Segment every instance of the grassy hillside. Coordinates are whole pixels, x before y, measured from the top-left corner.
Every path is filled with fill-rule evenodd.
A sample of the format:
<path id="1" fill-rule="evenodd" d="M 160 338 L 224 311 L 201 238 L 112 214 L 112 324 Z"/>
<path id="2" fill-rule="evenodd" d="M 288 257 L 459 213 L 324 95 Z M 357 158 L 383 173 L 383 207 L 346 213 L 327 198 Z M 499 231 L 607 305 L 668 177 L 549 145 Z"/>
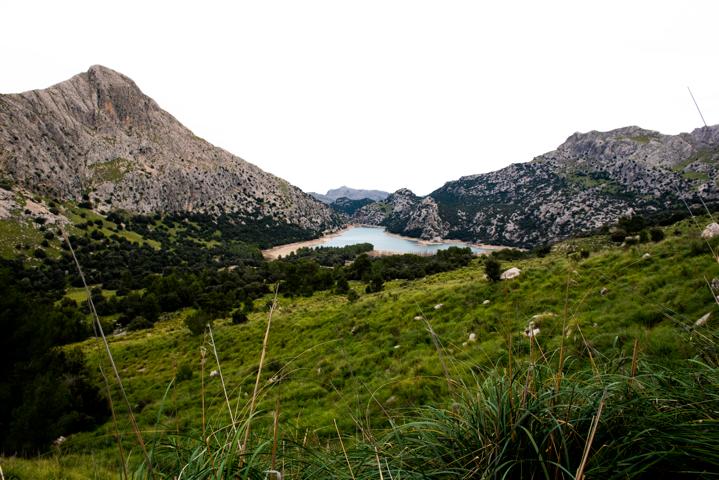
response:
<path id="1" fill-rule="evenodd" d="M 683 373 L 690 358 L 716 372 L 717 301 L 709 285 L 719 274 L 719 265 L 699 235 L 700 226 L 688 220 L 665 229 L 666 240 L 621 247 L 610 244 L 604 236 L 561 243 L 545 256 L 502 262 L 502 269 L 517 266 L 523 273 L 516 279 L 491 284 L 484 277 L 484 259 L 478 257 L 468 267 L 412 281 L 398 280 L 385 283 L 382 293 L 364 294 L 364 284 L 349 282 L 360 298 L 352 303 L 346 296 L 323 292 L 304 298 L 286 298 L 281 295 L 273 312 L 250 444 L 267 456 L 272 443 L 274 411 L 279 407 L 279 459 L 297 444 L 335 455 L 335 470 L 347 466 L 337 436 L 340 431 L 350 451 L 357 452 L 416 414 L 413 408 L 429 405 L 454 413 L 469 405 L 462 399 L 489 378 L 498 384 L 514 375 L 525 375 L 516 397 L 537 381 L 535 393 L 550 385 L 559 371 L 568 378 L 583 378 L 582 385 L 592 385 L 592 371 L 601 388 L 601 372 L 626 375 L 633 368 L 646 375 L 648 367 Z M 211 335 L 193 337 L 182 321 L 193 309 L 163 315 L 153 328 L 109 337 L 109 344 L 146 445 L 162 467 L 161 448 L 203 438 L 203 419 L 216 439 L 231 429 L 231 416 L 241 425 L 247 420 L 273 295 L 256 300 L 248 322 L 237 326 L 228 319 L 215 322 Z M 95 478 L 108 478 L 108 470 L 120 471 L 112 421 L 95 431 L 73 435 L 56 450 L 55 460 L 32 462 L 2 459 L 0 464 L 19 478 L 56 478 L 58 469 L 97 470 Z M 119 389 L 111 379 L 113 398 L 126 457 L 134 467 L 142 460 Z M 105 353 L 94 339 L 80 343 L 93 365 L 102 364 L 106 373 L 112 371 Z M 542 380 L 531 374 L 533 366 L 542 365 L 554 372 Z M 360 471 L 360 459 L 355 471 L 336 474 L 347 479 Z M 695 327 L 696 320 L 709 313 L 707 325 Z M 718 410 L 715 382 L 710 409 Z M 533 338 L 524 334 L 530 324 L 537 334 Z M 377 479 L 375 467 L 363 471 Z M 261 462 L 266 469 L 270 461 L 264 456 Z"/>
<path id="2" fill-rule="evenodd" d="M 697 236 L 697 228 L 688 221 L 669 229 L 666 241 L 617 249 L 596 238 L 560 244 L 546 257 L 504 263 L 503 267 L 518 266 L 524 273 L 517 279 L 491 285 L 484 278 L 481 258 L 467 268 L 414 281 L 389 281 L 381 293 L 363 295 L 355 302 L 327 293 L 291 300 L 280 297 L 272 322 L 256 421 L 260 432 L 271 425 L 271 414 L 278 399 L 287 434 L 306 436 L 318 443 L 334 435 L 334 420 L 342 432 L 357 432 L 360 426 L 382 428 L 409 407 L 431 404 L 441 406 L 451 402 L 446 375 L 454 382 L 470 382 L 475 373 L 528 356 L 532 342 L 522 333 L 532 320 L 540 330 L 537 346 L 549 353 L 559 349 L 564 328 L 570 370 L 605 357 L 630 357 L 634 339 L 638 340 L 642 357 L 669 364 L 695 355 L 689 328 L 700 317 L 716 308 L 706 280 L 719 275 L 719 267 Z M 202 413 L 201 360 L 204 352 L 206 363 L 204 368 L 206 415 L 210 423 L 225 424 L 229 417 L 220 378 L 209 376 L 219 360 L 231 405 L 239 419 L 252 392 L 267 318 L 266 307 L 271 297 L 256 301 L 256 311 L 245 325 L 217 322 L 213 331 L 215 350 L 207 337 L 192 337 L 181 321 L 192 309 L 166 316 L 151 329 L 109 338 L 111 349 L 142 430 L 149 439 L 173 431 L 187 432 L 200 429 Z M 95 432 L 73 436 L 62 448 L 70 453 L 114 448 L 111 423 Z M 107 359 L 93 340 L 82 344 L 96 363 Z M 125 442 L 131 442 L 130 427 L 121 419 Z M 112 395 L 120 412 L 123 410 L 117 390 Z M 588 259 L 575 252 L 590 252 Z"/>

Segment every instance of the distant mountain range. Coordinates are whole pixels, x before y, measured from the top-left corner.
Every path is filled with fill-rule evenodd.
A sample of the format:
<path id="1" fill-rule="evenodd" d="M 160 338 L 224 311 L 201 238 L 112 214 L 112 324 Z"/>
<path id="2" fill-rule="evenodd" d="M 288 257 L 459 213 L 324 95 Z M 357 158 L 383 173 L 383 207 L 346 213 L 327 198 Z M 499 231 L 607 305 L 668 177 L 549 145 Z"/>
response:
<path id="1" fill-rule="evenodd" d="M 358 200 L 369 199 L 375 201 L 383 200 L 389 196 L 388 192 L 377 190 L 371 190 L 355 189 L 345 186 L 328 190 L 326 194 L 322 194 L 314 192 L 309 192 L 310 195 L 327 204 L 330 204 L 341 198 L 345 198 L 349 200 Z"/>
<path id="2" fill-rule="evenodd" d="M 514 164 L 495 172 L 468 176 L 452 181 L 425 197 L 417 196 L 407 189 L 398 190 L 386 199 L 360 208 L 353 216 L 352 221 L 386 226 L 389 231 L 426 239 L 447 238 L 525 247 L 529 247 L 591 231 L 615 222 L 623 215 L 639 214 L 651 216 L 669 210 L 686 210 L 686 205 L 701 201 L 714 202 L 719 201 L 719 126 L 710 126 L 677 135 L 666 135 L 636 127 L 628 127 L 606 132 L 576 133 L 555 150 L 535 158 L 531 162 Z"/>
<path id="3" fill-rule="evenodd" d="M 86 72 L 46 89 L 16 94 L 0 95 L 0 177 L 4 186 L 13 185 L 16 190 L 24 190 L 58 200 L 90 200 L 98 211 L 121 210 L 137 213 L 171 212 L 228 215 L 240 223 L 247 219 L 265 219 L 278 225 L 294 225 L 316 234 L 338 225 L 341 220 L 333 210 L 289 183 L 196 136 L 139 89 L 132 80 L 106 67 L 93 66 Z M 3 193 L 0 212 L 13 211 L 12 196 Z"/>

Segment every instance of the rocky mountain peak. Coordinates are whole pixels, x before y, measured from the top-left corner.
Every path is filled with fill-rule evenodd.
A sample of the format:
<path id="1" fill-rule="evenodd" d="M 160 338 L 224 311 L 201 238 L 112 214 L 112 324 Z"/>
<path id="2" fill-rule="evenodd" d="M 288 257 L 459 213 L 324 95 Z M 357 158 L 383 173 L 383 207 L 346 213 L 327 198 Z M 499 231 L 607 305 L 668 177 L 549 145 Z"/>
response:
<path id="1" fill-rule="evenodd" d="M 375 222 L 393 232 L 424 238 L 439 236 L 479 242 L 529 247 L 592 231 L 614 223 L 629 212 L 650 216 L 669 211 L 679 211 L 700 200 L 719 203 L 719 126 L 705 127 L 677 135 L 668 135 L 634 126 L 604 132 L 594 131 L 573 134 L 555 150 L 534 158 L 531 162 L 513 164 L 494 172 L 467 176 L 446 184 L 423 199 L 401 190 L 390 196 L 384 204 L 370 204 L 359 210 L 357 215 L 366 223 Z"/>
<path id="2" fill-rule="evenodd" d="M 139 213 L 160 212 L 182 212 L 229 213 L 256 218 L 271 218 L 277 222 L 294 224 L 314 231 L 337 225 L 336 215 L 327 207 L 286 182 L 196 136 L 168 113 L 163 110 L 129 78 L 109 68 L 95 65 L 85 72 L 45 89 L 0 96 L 0 175 L 9 177 L 22 188 L 60 200 L 78 200 L 87 194 L 99 210 L 121 209 Z"/>
<path id="3" fill-rule="evenodd" d="M 415 198 L 417 197 L 410 189 L 406 188 L 400 188 L 391 195 L 396 196 L 412 197 Z"/>

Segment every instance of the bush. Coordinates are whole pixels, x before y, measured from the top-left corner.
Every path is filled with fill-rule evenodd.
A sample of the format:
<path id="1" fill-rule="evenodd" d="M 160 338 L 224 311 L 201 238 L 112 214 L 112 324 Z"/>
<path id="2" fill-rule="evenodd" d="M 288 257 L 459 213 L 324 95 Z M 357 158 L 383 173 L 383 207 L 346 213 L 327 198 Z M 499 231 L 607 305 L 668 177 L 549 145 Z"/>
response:
<path id="1" fill-rule="evenodd" d="M 202 310 L 199 310 L 187 316 L 184 321 L 185 324 L 190 331 L 193 336 L 197 336 L 204 333 L 206 327 L 212 324 L 213 319 L 210 314 Z"/>
<path id="2" fill-rule="evenodd" d="M 238 324 L 242 324 L 248 322 L 248 318 L 246 314 L 241 310 L 238 309 L 232 313 L 232 323 L 236 325 Z"/>
<path id="3" fill-rule="evenodd" d="M 355 290 L 351 289 L 347 292 L 347 297 L 349 301 L 353 303 L 359 299 L 359 295 Z"/>
<path id="4" fill-rule="evenodd" d="M 499 262 L 493 258 L 490 257 L 485 260 L 485 272 L 487 279 L 491 282 L 496 282 L 500 280 L 501 272 L 501 266 Z"/>
<path id="5" fill-rule="evenodd" d="M 617 243 L 622 243 L 626 237 L 627 235 L 627 231 L 622 228 L 615 228 L 611 230 L 610 234 L 610 238 L 612 242 Z"/>
<path id="6" fill-rule="evenodd" d="M 663 230 L 659 228 L 652 228 L 649 232 L 650 237 L 653 242 L 658 242 L 662 241 L 665 237 L 665 234 Z"/>
<path id="7" fill-rule="evenodd" d="M 551 245 L 547 244 L 545 244 L 536 247 L 530 252 L 538 257 L 544 257 L 550 253 L 551 251 Z"/>
<path id="8" fill-rule="evenodd" d="M 374 275 L 370 280 L 366 287 L 366 293 L 374 293 L 379 292 L 383 290 L 384 282 L 380 275 Z"/>
<path id="9" fill-rule="evenodd" d="M 153 324 L 143 316 L 137 316 L 132 319 L 132 321 L 128 324 L 127 329 L 130 331 L 134 331 L 138 330 L 152 328 Z"/>

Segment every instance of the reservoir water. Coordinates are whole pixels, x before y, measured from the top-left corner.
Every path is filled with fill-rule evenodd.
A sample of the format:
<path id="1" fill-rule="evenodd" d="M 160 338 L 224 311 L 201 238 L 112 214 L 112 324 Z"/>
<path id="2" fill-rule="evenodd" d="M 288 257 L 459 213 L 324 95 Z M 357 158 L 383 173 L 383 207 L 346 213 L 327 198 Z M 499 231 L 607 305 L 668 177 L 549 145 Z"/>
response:
<path id="1" fill-rule="evenodd" d="M 340 247 L 362 243 L 371 243 L 376 251 L 398 253 L 433 254 L 440 250 L 454 246 L 459 247 L 470 247 L 474 253 L 481 253 L 487 250 L 465 243 L 459 242 L 437 243 L 430 243 L 387 233 L 383 227 L 352 227 L 336 234 L 328 236 L 325 240 L 314 246 L 331 247 Z"/>

